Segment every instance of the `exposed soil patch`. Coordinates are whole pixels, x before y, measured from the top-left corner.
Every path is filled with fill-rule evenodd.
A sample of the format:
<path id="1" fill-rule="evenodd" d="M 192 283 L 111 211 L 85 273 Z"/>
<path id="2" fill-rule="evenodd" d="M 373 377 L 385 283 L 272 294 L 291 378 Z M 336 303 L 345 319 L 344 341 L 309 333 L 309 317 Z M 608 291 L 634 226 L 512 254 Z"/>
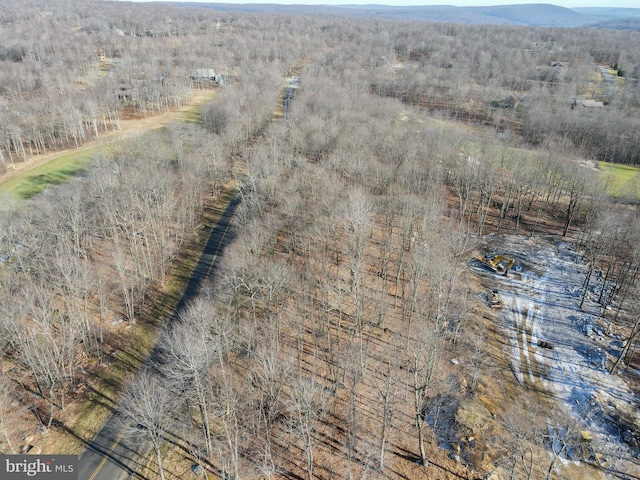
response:
<path id="1" fill-rule="evenodd" d="M 592 294 L 587 294 L 583 307 L 579 309 L 582 293 L 581 287 L 587 274 L 587 268 L 580 254 L 562 237 L 532 237 L 492 235 L 483 238 L 481 249 L 514 257 L 520 272 L 505 277 L 497 275 L 476 262 L 470 262 L 470 267 L 484 290 L 496 290 L 503 303 L 503 309 L 493 310 L 486 317 L 487 331 L 494 331 L 490 339 L 502 356 L 502 377 L 486 378 L 488 398 L 505 391 L 505 381 L 512 384 L 507 389 L 515 396 L 520 388 L 538 396 L 540 404 L 561 407 L 590 439 L 586 454 L 568 451 L 558 466 L 560 478 L 575 478 L 576 472 L 582 472 L 580 478 L 615 478 L 609 472 L 628 472 L 630 479 L 640 475 L 640 468 L 636 459 L 639 453 L 635 432 L 640 424 L 640 416 L 637 411 L 638 397 L 633 388 L 634 380 L 627 374 L 609 374 L 609 369 L 622 340 L 600 316 L 602 309 Z M 553 426 L 555 419 L 550 416 L 547 420 L 548 425 Z"/>

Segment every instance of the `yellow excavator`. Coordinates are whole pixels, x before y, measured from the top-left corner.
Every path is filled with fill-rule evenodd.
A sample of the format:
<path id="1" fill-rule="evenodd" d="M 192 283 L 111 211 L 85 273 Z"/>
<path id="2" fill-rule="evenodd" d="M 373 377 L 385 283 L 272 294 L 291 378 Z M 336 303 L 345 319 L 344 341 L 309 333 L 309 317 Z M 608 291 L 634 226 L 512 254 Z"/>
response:
<path id="1" fill-rule="evenodd" d="M 514 266 L 515 260 L 511 258 L 501 255 L 496 255 L 492 257 L 486 256 L 482 259 L 495 273 L 500 274 L 507 276 L 509 270 Z"/>

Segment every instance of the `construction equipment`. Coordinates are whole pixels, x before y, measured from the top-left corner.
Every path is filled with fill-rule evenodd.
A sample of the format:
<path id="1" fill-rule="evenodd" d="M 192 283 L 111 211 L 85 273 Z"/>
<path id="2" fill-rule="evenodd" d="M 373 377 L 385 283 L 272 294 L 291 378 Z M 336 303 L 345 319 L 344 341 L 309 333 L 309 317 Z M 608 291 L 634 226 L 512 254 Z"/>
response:
<path id="1" fill-rule="evenodd" d="M 549 349 L 551 350 L 554 349 L 554 345 L 553 343 L 541 340 L 538 340 L 537 345 L 542 348 Z"/>
<path id="2" fill-rule="evenodd" d="M 506 276 L 511 268 L 514 266 L 515 259 L 500 255 L 496 255 L 492 257 L 486 256 L 483 259 L 486 264 L 496 273 Z"/>
<path id="3" fill-rule="evenodd" d="M 502 300 L 499 295 L 497 290 L 493 290 L 489 292 L 488 299 L 488 303 L 490 308 L 495 309 L 500 309 L 504 306 Z"/>

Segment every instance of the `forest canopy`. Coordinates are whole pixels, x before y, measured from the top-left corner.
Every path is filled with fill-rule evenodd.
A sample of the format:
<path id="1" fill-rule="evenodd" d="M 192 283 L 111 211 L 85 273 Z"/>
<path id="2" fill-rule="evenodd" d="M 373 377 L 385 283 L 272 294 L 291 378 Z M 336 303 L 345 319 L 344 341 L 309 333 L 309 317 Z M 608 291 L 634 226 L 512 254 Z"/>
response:
<path id="1" fill-rule="evenodd" d="M 553 149 L 558 142 L 570 142 L 580 154 L 595 160 L 632 164 L 640 163 L 638 143 L 638 111 L 640 107 L 640 59 L 636 48 L 640 33 L 601 29 L 575 28 L 569 29 L 403 22 L 361 18 L 356 21 L 325 16 L 287 16 L 220 13 L 210 9 L 155 5 L 151 13 L 144 5 L 120 2 L 73 2 L 67 4 L 30 1 L 3 8 L 0 41 L 0 171 L 35 154 L 79 144 L 117 126 L 122 115 L 133 112 L 151 114 L 183 104 L 193 83 L 202 83 L 195 73 L 209 68 L 230 79 L 249 62 L 280 64 L 279 68 L 290 68 L 297 58 L 313 59 L 327 48 L 334 49 L 325 69 L 331 70 L 334 62 L 351 62 L 352 74 L 375 95 L 394 97 L 444 116 L 490 127 L 528 145 Z"/>
<path id="2" fill-rule="evenodd" d="M 494 308 L 507 305 L 489 282 L 503 286 L 536 275 L 574 310 L 562 320 L 589 330 L 580 340 L 610 339 L 615 357 L 590 344 L 584 348 L 601 377 L 624 383 L 638 367 L 640 236 L 637 180 L 614 186 L 621 163 L 632 178 L 639 162 L 640 33 L 588 28 L 547 28 L 422 22 L 322 14 L 237 12 L 187 6 L 97 1 L 28 0 L 0 6 L 0 175 L 8 176 L 44 153 L 73 150 L 96 140 L 84 169 L 24 202 L 3 192 L 0 208 L 0 453 L 18 453 L 35 447 L 78 454 L 97 432 L 99 421 L 86 425 L 85 417 L 120 409 L 122 438 L 143 438 L 151 448 L 147 477 L 173 478 L 195 466 L 221 478 L 468 478 L 567 478 L 566 467 L 584 479 L 604 469 L 633 472 L 639 422 L 620 395 L 615 404 L 599 391 L 582 404 L 602 406 L 599 418 L 630 434 L 586 438 L 580 416 L 537 384 L 530 389 L 510 359 L 509 335 Z M 152 118 L 184 107 L 186 115 L 180 120 L 124 140 L 99 142 L 126 121 Z M 496 275 L 486 266 L 503 255 L 488 248 L 515 237 L 511 277 Z M 565 347 L 528 331 L 516 342 L 550 357 Z M 187 303 L 181 295 L 200 259 L 211 259 Z M 530 321 L 553 301 L 544 298 L 521 316 Z M 223 218 L 226 223 L 215 249 L 204 246 Z M 558 264 L 564 254 L 570 267 L 551 278 L 544 268 Z M 603 467 L 596 455 L 612 444 L 616 449 Z"/>

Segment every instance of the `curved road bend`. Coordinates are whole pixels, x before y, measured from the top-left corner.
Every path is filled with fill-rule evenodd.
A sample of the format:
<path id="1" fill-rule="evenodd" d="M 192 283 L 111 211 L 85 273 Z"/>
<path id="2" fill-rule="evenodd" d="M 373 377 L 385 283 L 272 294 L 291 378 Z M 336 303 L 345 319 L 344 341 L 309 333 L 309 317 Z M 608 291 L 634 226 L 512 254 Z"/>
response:
<path id="1" fill-rule="evenodd" d="M 86 449 L 79 459 L 79 467 L 78 476 L 79 480 L 117 480 L 133 478 L 142 478 L 135 474 L 144 460 L 139 453 L 145 446 L 128 438 L 124 438 L 120 431 L 116 414 L 113 414 L 94 439 L 88 444 Z M 215 272 L 219 265 L 224 248 L 231 242 L 230 222 L 240 202 L 240 196 L 236 195 L 227 206 L 217 223 L 212 229 L 197 265 L 187 283 L 171 320 L 175 319 L 179 313 L 193 299 L 198 295 L 203 283 L 206 279 L 215 277 Z M 156 354 L 155 349 L 150 356 L 154 358 Z"/>

